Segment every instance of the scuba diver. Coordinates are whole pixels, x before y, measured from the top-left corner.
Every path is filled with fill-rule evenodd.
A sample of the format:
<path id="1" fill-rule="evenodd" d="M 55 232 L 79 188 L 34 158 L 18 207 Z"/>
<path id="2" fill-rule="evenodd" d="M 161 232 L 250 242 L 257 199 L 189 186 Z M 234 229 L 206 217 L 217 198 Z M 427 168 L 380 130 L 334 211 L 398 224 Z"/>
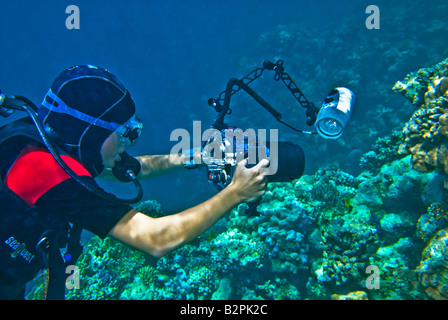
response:
<path id="1" fill-rule="evenodd" d="M 64 299 L 66 275 L 66 266 L 76 264 L 76 260 L 82 250 L 79 244 L 81 230 L 86 229 L 101 238 L 111 237 L 131 247 L 157 257 L 161 257 L 191 241 L 204 232 L 237 205 L 254 200 L 263 195 L 266 189 L 267 179 L 263 169 L 269 164 L 265 158 L 250 168 L 246 167 L 247 159 L 238 163 L 231 182 L 215 196 L 196 206 L 175 214 L 157 218 L 153 218 L 137 211 L 129 204 L 102 190 L 95 181 L 96 177 L 108 179 L 118 177 L 124 181 L 147 178 L 185 168 L 183 155 L 150 155 L 133 158 L 125 152 L 126 147 L 136 143 L 143 126 L 136 116 L 134 102 L 125 86 L 109 70 L 89 65 L 78 65 L 65 70 L 55 80 L 36 112 L 37 120 L 29 116 L 15 121 L 0 128 L 0 173 L 2 181 L 2 209 L 0 223 L 0 299 L 24 299 L 25 286 L 42 269 L 49 269 L 49 280 L 46 299 Z M 40 124 L 54 150 L 50 150 L 33 121 Z M 196 163 L 200 162 L 201 153 L 196 153 Z M 55 159 L 54 151 L 59 155 Z"/>

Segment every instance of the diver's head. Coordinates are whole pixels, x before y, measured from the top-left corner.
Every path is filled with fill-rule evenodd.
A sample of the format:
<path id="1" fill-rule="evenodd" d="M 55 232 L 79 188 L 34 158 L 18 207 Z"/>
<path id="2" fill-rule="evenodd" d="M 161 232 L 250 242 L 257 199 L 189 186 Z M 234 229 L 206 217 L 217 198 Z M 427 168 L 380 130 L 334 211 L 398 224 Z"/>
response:
<path id="1" fill-rule="evenodd" d="M 121 82 L 111 73 L 107 70 L 99 67 L 88 65 L 78 65 L 65 70 L 55 79 L 50 89 L 47 93 L 38 112 L 40 118 L 53 137 L 56 137 L 56 143 L 66 152 L 80 161 L 93 176 L 98 175 L 106 167 L 113 167 L 115 161 L 119 160 L 119 153 L 124 152 L 124 148 L 135 143 L 141 132 L 142 124 L 135 118 L 135 104 L 129 93 Z"/>

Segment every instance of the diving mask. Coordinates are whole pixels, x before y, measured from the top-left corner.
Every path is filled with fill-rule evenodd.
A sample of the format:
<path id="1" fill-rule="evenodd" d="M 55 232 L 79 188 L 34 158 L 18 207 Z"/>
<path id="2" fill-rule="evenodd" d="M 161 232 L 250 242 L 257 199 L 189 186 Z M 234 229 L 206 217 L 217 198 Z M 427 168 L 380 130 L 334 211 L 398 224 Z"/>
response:
<path id="1" fill-rule="evenodd" d="M 132 146 L 135 145 L 142 132 L 143 128 L 143 125 L 135 115 L 130 119 L 123 125 L 118 125 L 116 130 L 119 136 L 119 141 L 124 144 L 128 146 Z"/>

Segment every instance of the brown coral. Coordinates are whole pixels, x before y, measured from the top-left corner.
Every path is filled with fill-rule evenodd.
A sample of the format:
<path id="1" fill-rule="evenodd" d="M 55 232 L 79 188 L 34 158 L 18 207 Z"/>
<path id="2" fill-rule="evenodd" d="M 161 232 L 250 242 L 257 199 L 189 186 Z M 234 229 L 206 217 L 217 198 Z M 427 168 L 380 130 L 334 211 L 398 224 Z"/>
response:
<path id="1" fill-rule="evenodd" d="M 420 108 L 413 115 L 407 124 L 403 127 L 404 140 L 399 148 L 398 153 L 403 154 L 413 154 L 411 159 L 413 168 L 421 172 L 425 172 L 440 168 L 447 174 L 444 185 L 447 190 L 448 188 L 448 80 L 448 59 L 431 68 L 425 68 L 420 70 L 416 73 L 412 73 L 405 78 L 404 82 L 399 82 L 394 86 L 393 90 L 402 93 Z"/>
<path id="2" fill-rule="evenodd" d="M 417 270 L 421 284 L 424 288 L 426 293 L 430 298 L 438 300 L 448 300 L 448 229 L 444 229 L 439 231 L 429 243 L 423 252 L 422 256 L 422 260 Z"/>
<path id="3" fill-rule="evenodd" d="M 332 300 L 368 300 L 368 298 L 366 292 L 362 291 L 354 291 L 356 292 L 351 292 L 346 295 L 333 294 L 331 297 Z"/>
<path id="4" fill-rule="evenodd" d="M 446 94 L 446 92 L 448 89 L 448 78 L 446 77 L 436 77 L 434 78 L 433 78 L 429 86 L 428 85 L 428 90 L 425 94 L 425 104 L 430 104 L 431 101 L 436 99 Z"/>
<path id="5" fill-rule="evenodd" d="M 444 166 L 444 170 L 447 175 L 448 175 L 448 149 L 447 145 L 443 144 L 438 150 L 438 154 L 437 152 L 438 157 L 438 161 Z"/>
<path id="6" fill-rule="evenodd" d="M 422 215 L 419 219 L 417 223 L 417 234 L 422 240 L 426 242 L 433 237 L 436 232 L 447 227 L 448 227 L 448 205 L 443 203 L 433 203 L 427 208 L 427 213 Z"/>

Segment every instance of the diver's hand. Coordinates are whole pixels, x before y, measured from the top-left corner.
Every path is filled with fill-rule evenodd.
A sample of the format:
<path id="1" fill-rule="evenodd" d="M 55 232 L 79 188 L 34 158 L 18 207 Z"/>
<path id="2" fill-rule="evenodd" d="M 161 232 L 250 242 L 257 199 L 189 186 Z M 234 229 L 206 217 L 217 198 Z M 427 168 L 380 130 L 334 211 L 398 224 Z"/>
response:
<path id="1" fill-rule="evenodd" d="M 240 198 L 242 202 L 250 202 L 257 199 L 264 194 L 266 190 L 267 180 L 266 174 L 269 172 L 266 168 L 269 164 L 269 161 L 266 159 L 261 160 L 258 164 L 251 168 L 246 168 L 247 163 L 248 159 L 244 159 L 237 164 L 233 177 L 232 181 L 227 188 L 231 188 Z"/>

